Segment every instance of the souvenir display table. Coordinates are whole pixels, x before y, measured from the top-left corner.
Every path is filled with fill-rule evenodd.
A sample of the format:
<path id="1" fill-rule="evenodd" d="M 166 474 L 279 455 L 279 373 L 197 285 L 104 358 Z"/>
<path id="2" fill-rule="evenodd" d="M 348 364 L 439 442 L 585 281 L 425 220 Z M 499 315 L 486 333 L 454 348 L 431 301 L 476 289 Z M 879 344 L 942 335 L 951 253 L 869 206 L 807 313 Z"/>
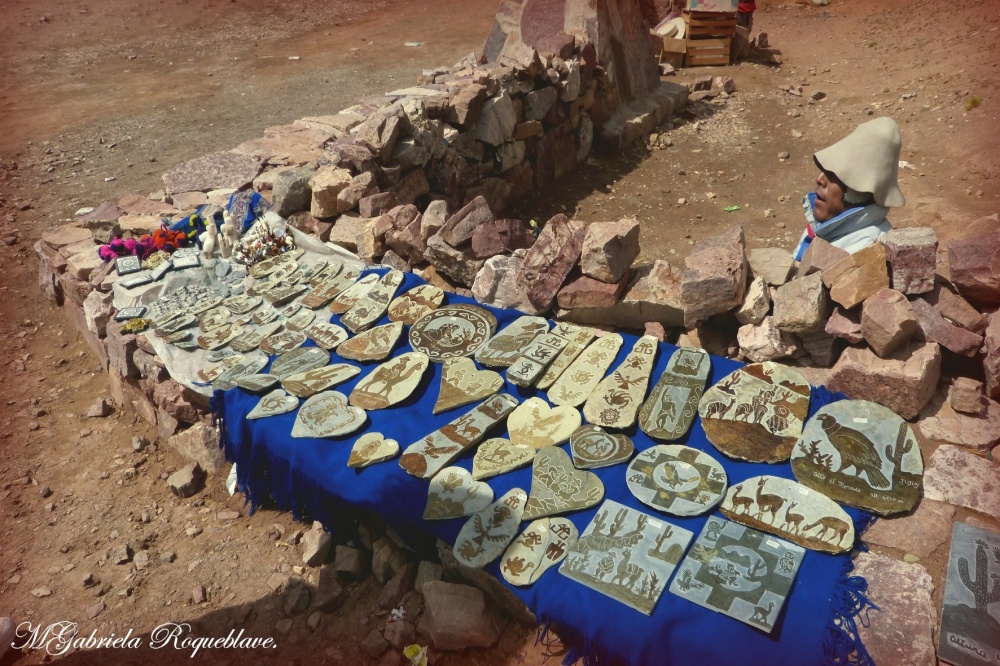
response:
<path id="1" fill-rule="evenodd" d="M 743 622 L 677 595 L 682 587 L 694 595 L 701 584 L 680 575 L 659 579 L 628 560 L 609 558 L 607 573 L 618 594 L 609 597 L 582 583 L 570 570 L 585 560 L 579 552 L 546 571 L 528 586 L 513 587 L 503 579 L 525 573 L 498 557 L 483 567 L 507 586 L 534 611 L 542 627 L 552 622 L 571 646 L 567 661 L 583 656 L 600 661 L 614 657 L 632 664 L 674 663 L 823 664 L 847 663 L 847 655 L 856 649 L 863 663 L 868 658 L 854 630 L 855 616 L 865 608 L 865 580 L 852 577 L 849 553 L 832 554 L 792 546 L 802 559 L 788 589 L 767 593 L 768 603 L 744 611 Z M 407 456 L 405 449 L 475 408 L 481 400 L 434 414 L 445 366 L 431 361 L 410 395 L 385 408 L 354 409 L 365 425 L 347 434 L 320 438 L 308 436 L 297 422 L 297 409 L 264 418 L 248 418 L 261 401 L 261 395 L 238 387 L 215 392 L 212 400 L 227 457 L 238 465 L 238 485 L 255 508 L 267 503 L 338 530 L 350 506 L 375 511 L 399 529 L 418 530 L 455 544 L 469 517 L 425 521 L 430 483 L 419 476 L 427 459 Z M 701 515 L 681 516 L 658 511 L 655 503 L 640 501 L 630 488 L 642 495 L 641 478 L 633 474 L 637 458 L 656 444 L 685 445 L 709 455 L 724 471 L 730 489 L 747 480 L 748 488 L 726 500 L 729 505 L 755 493 L 761 501 L 762 475 L 794 480 L 790 463 L 752 463 L 725 456 L 709 442 L 698 416 L 686 435 L 675 441 L 658 442 L 635 425 L 611 433 L 624 433 L 634 442 L 635 454 L 622 453 L 619 464 L 580 471 L 569 464 L 566 472 L 586 486 L 593 473 L 604 486 L 603 499 L 585 509 L 557 513 L 585 537 L 594 518 L 600 534 L 616 534 L 603 523 L 640 517 L 631 533 L 648 544 L 643 529 L 654 530 L 657 540 L 647 555 L 663 554 L 668 537 L 692 533 L 681 548 L 688 552 L 705 529 L 724 550 L 719 532 L 725 520 L 718 506 Z M 364 437 L 376 442 L 381 438 L 397 442 L 405 455 L 361 468 L 347 466 L 357 439 Z M 483 479 L 498 501 L 517 489 L 531 495 L 534 469 L 530 465 Z M 353 365 L 361 370 L 332 389 L 346 396 L 373 393 L 357 391 L 382 361 L 351 361 L 332 350 L 329 363 Z M 498 394 L 510 396 L 520 404 L 547 393 L 510 382 L 510 369 L 488 368 L 499 372 L 504 382 Z M 644 398 L 653 390 L 676 347 L 658 343 Z M 724 358 L 712 357 L 706 388 L 712 387 L 742 365 Z M 808 408 L 809 416 L 842 397 L 813 387 Z M 623 334 L 611 371 L 624 363 L 640 338 Z M 846 506 L 856 536 L 862 534 L 872 515 Z M 513 310 L 492 310 L 499 332 L 523 315 Z M 414 351 L 405 325 L 389 360 Z M 483 438 L 505 437 L 520 424 L 502 421 Z M 449 464 L 472 471 L 475 445 Z M 551 458 L 568 459 L 569 443 L 538 450 Z M 397 296 L 424 283 L 413 274 L 404 274 Z M 443 306 L 479 305 L 467 298 L 446 293 Z M 316 319 L 341 325 L 341 316 L 319 307 Z M 787 514 L 774 512 L 768 522 L 794 519 L 791 506 Z M 530 426 L 510 438 L 533 436 Z M 520 534 L 531 521 L 526 517 L 514 534 Z M 751 581 L 758 564 L 747 561 Z M 650 582 L 661 591 L 658 597 L 642 581 Z M 636 562 L 647 554 L 629 550 Z M 645 455 L 670 455 L 665 448 Z M 390 323 L 384 315 L 374 325 Z M 720 586 L 712 596 L 727 594 Z"/>

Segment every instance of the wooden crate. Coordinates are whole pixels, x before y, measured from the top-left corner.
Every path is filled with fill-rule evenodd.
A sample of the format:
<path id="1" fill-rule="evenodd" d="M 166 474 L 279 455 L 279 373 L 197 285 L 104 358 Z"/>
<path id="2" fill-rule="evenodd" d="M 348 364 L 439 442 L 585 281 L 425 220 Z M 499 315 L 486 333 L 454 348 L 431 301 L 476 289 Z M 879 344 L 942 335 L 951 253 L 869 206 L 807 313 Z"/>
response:
<path id="1" fill-rule="evenodd" d="M 728 65 L 730 61 L 731 47 L 731 37 L 719 38 L 688 40 L 686 54 L 686 67 L 718 65 Z"/>
<path id="2" fill-rule="evenodd" d="M 736 12 L 701 12 L 694 11 L 683 13 L 687 24 L 687 36 L 689 40 L 704 37 L 731 37 L 735 33 L 736 23 Z"/>
<path id="3" fill-rule="evenodd" d="M 726 65 L 730 64 L 732 40 L 736 29 L 736 12 L 705 12 L 691 11 L 684 14 L 687 25 L 685 66 L 690 67 L 697 66 Z"/>

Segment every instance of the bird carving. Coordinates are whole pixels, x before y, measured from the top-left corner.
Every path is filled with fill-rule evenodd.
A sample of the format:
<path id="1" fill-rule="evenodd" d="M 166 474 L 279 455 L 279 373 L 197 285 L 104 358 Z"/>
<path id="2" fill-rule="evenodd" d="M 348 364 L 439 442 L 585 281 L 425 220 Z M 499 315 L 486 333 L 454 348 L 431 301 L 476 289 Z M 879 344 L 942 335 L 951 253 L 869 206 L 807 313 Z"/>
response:
<path id="1" fill-rule="evenodd" d="M 871 486 L 878 488 L 888 488 L 891 484 L 881 471 L 882 460 L 874 444 L 863 433 L 838 423 L 835 418 L 827 414 L 822 414 L 817 417 L 830 441 L 839 451 L 841 459 L 837 473 L 850 466 L 854 466 L 858 476 L 864 471 Z"/>

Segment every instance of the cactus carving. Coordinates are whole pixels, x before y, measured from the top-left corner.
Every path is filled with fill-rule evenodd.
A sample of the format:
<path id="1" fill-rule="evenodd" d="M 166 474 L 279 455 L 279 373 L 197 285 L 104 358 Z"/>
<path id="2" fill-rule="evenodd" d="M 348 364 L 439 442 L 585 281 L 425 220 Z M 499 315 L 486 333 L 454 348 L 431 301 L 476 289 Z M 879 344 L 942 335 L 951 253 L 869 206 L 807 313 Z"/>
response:
<path id="1" fill-rule="evenodd" d="M 893 463 L 896 469 L 900 468 L 901 463 L 903 456 L 907 454 L 912 449 L 913 441 L 906 441 L 906 435 L 907 427 L 906 423 L 901 423 L 894 447 L 892 445 L 886 446 L 886 456 L 889 461 Z"/>
<path id="2" fill-rule="evenodd" d="M 959 558 L 958 567 L 961 581 L 969 591 L 973 593 L 977 611 L 986 612 L 989 604 L 1000 602 L 1000 575 L 992 574 L 993 585 L 991 590 L 987 593 L 987 573 L 988 569 L 986 548 L 987 544 L 981 540 L 976 540 L 977 547 L 976 556 L 976 578 L 974 582 L 969 576 L 969 564 L 967 558 Z"/>

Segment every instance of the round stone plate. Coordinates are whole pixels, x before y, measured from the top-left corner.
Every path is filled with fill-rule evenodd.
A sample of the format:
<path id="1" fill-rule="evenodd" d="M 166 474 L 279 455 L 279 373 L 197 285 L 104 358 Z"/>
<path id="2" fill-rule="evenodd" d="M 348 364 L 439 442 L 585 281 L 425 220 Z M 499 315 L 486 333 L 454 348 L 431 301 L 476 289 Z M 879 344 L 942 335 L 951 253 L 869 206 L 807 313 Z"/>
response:
<path id="1" fill-rule="evenodd" d="M 707 454 L 694 448 L 681 445 L 657 445 L 643 451 L 630 464 L 627 473 L 627 486 L 634 496 L 644 503 L 656 509 L 678 516 L 692 516 L 701 514 L 715 506 L 724 496 L 727 485 L 727 476 L 720 463 Z"/>
<path id="2" fill-rule="evenodd" d="M 802 427 L 808 413 L 811 391 L 808 382 L 796 371 L 780 364 L 766 362 L 744 366 L 727 376 L 706 391 L 700 401 L 698 410 L 707 438 L 718 450 L 730 457 L 755 462 L 782 462 L 788 460 L 792 449 L 802 431 Z"/>
<path id="3" fill-rule="evenodd" d="M 792 470 L 799 482 L 839 502 L 884 515 L 907 511 L 913 508 L 919 500 L 922 492 L 923 463 L 919 446 L 912 429 L 902 418 L 887 408 L 872 402 L 860 400 L 843 400 L 822 407 L 806 425 L 792 453 Z"/>
<path id="4" fill-rule="evenodd" d="M 496 325 L 496 319 L 493 314 L 480 307 L 461 304 L 439 308 L 423 316 L 412 325 L 409 335 L 409 341 L 414 350 L 427 354 L 431 361 L 440 363 L 448 359 L 472 355 L 493 336 Z"/>
<path id="5" fill-rule="evenodd" d="M 579 428 L 570 435 L 571 452 L 574 464 L 579 469 L 590 469 L 607 467 L 628 461 L 634 451 L 634 444 L 630 438 L 622 434 L 610 434 L 598 426 L 588 425 Z"/>

